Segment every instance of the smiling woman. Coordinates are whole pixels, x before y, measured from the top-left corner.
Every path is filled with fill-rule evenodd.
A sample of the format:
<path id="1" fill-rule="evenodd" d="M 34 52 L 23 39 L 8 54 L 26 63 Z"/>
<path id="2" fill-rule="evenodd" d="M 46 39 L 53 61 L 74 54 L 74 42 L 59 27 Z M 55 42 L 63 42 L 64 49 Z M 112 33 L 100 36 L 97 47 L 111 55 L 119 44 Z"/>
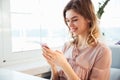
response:
<path id="1" fill-rule="evenodd" d="M 48 63 L 51 67 L 52 74 L 51 77 L 52 80 L 109 80 L 110 78 L 111 57 L 111 51 L 108 46 L 99 40 L 100 36 L 100 32 L 98 26 L 97 18 L 95 13 L 93 4 L 92 4 L 91 0 L 70 0 L 66 5 L 63 11 L 63 14 L 64 20 L 71 34 L 72 40 L 68 41 L 64 44 L 63 49 L 62 51 L 58 50 L 55 50 L 55 51 L 50 48 L 46 48 L 45 46 L 42 47 L 43 55 Z M 96 74 L 97 73 L 99 74 Z"/>
<path id="2" fill-rule="evenodd" d="M 62 15 L 62 11 L 64 6 L 69 0 L 0 0 L 0 67 L 4 67 L 19 64 L 28 63 L 32 63 L 37 61 L 41 61 L 37 63 L 41 64 L 46 65 L 46 64 L 43 57 L 41 53 L 40 46 L 39 42 L 44 42 L 48 44 L 50 47 L 54 48 L 58 47 L 68 39 L 68 35 L 67 37 L 66 34 L 69 35 L 67 31 L 67 28 L 63 21 Z M 100 22 L 101 27 L 101 31 L 103 32 L 105 36 L 104 36 L 107 41 L 108 44 L 114 44 L 120 40 L 120 37 L 118 37 L 120 33 L 120 15 L 119 6 L 120 0 L 111 0 L 107 6 L 106 5 L 105 11 L 101 19 L 101 24 Z M 96 11 L 99 9 L 98 2 L 97 0 L 92 0 L 94 3 Z M 76 28 L 72 30 L 73 31 L 77 30 L 76 29 Z M 109 13 L 113 12 L 112 13 L 112 14 Z M 103 0 L 99 0 L 101 1 Z"/>

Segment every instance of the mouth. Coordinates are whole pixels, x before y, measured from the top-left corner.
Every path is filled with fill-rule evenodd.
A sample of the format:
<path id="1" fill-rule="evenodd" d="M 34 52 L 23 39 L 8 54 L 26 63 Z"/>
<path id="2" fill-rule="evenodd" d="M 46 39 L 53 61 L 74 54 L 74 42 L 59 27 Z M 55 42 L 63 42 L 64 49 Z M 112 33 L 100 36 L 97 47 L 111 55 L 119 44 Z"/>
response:
<path id="1" fill-rule="evenodd" d="M 78 28 L 71 28 L 70 31 L 72 32 L 76 32 Z"/>

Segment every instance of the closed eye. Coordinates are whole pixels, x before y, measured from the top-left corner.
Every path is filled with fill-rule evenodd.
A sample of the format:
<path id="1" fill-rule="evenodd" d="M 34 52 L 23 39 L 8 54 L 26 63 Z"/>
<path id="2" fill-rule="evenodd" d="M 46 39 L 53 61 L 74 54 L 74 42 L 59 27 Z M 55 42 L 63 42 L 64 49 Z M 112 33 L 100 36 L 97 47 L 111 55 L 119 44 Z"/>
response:
<path id="1" fill-rule="evenodd" d="M 74 19 L 71 21 L 78 21 L 78 19 Z"/>

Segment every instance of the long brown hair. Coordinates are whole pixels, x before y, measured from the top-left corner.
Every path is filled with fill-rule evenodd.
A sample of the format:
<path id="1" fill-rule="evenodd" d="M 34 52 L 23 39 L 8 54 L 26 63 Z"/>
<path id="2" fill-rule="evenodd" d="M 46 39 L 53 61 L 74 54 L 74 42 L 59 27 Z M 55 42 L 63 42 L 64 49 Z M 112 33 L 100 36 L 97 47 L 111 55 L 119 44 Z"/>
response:
<path id="1" fill-rule="evenodd" d="M 97 38 L 99 37 L 100 33 L 99 29 L 97 23 L 98 25 L 97 18 L 95 12 L 94 7 L 91 1 L 92 0 L 70 0 L 66 6 L 65 7 L 63 12 L 64 20 L 67 26 L 66 19 L 66 12 L 71 9 L 72 9 L 77 13 L 84 17 L 86 19 L 90 20 L 89 29 L 89 33 L 87 41 L 88 46 L 89 45 L 93 45 L 97 44 Z M 78 43 L 78 37 L 77 36 L 73 36 L 72 32 L 71 35 L 72 33 L 73 42 L 71 43 L 76 44 Z"/>

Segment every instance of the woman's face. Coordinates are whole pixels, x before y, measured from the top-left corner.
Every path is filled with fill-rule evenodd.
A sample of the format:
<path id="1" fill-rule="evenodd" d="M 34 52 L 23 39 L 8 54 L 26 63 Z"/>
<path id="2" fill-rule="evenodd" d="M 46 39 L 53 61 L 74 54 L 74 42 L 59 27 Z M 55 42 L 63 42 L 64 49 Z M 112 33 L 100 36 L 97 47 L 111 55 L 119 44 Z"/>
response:
<path id="1" fill-rule="evenodd" d="M 66 22 L 70 30 L 70 32 L 71 32 L 75 35 L 83 35 L 88 33 L 89 27 L 89 22 L 91 22 L 87 19 L 86 19 L 82 16 L 74 11 L 75 10 L 69 9 L 71 10 L 66 11 Z"/>

